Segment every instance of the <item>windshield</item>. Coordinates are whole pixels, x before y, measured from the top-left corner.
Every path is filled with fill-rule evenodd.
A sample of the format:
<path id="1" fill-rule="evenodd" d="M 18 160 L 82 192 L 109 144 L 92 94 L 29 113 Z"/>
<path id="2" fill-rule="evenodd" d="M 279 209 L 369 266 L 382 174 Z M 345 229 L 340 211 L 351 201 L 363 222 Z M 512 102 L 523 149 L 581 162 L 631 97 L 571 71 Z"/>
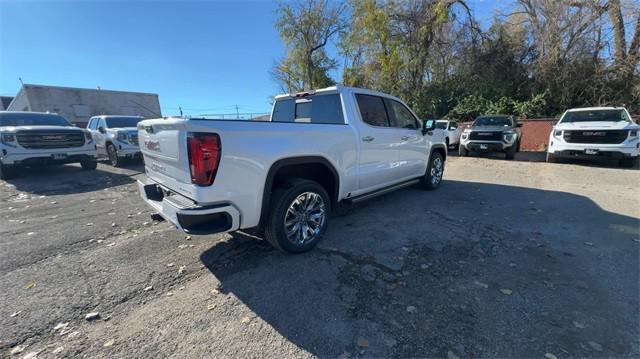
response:
<path id="1" fill-rule="evenodd" d="M 72 126 L 66 119 L 58 115 L 38 113 L 26 113 L 4 112 L 0 112 L 0 126 Z"/>
<path id="2" fill-rule="evenodd" d="M 106 123 L 108 128 L 117 128 L 132 127 L 136 127 L 138 122 L 139 122 L 143 119 L 142 118 L 136 117 L 119 117 L 115 118 L 106 118 Z"/>
<path id="3" fill-rule="evenodd" d="M 473 126 L 499 126 L 508 127 L 512 126 L 512 121 L 510 117 L 502 116 L 487 116 L 483 117 L 479 117 L 474 121 Z"/>
<path id="4" fill-rule="evenodd" d="M 447 129 L 447 122 L 436 122 L 436 128 L 439 129 Z"/>
<path id="5" fill-rule="evenodd" d="M 624 110 L 592 110 L 590 111 L 575 111 L 567 112 L 562 119 L 561 123 L 586 122 L 616 122 L 620 121 L 631 122 Z"/>

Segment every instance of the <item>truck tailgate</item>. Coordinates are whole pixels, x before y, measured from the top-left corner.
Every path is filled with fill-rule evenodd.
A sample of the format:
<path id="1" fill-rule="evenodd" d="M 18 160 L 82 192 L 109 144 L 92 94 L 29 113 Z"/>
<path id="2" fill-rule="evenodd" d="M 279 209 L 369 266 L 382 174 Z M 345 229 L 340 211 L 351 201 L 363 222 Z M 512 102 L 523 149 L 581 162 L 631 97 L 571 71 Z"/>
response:
<path id="1" fill-rule="evenodd" d="M 146 120 L 139 123 L 138 128 L 140 148 L 144 156 L 146 173 L 149 178 L 186 196 L 192 196 L 191 179 L 188 160 L 188 154 L 186 146 L 185 120 L 178 118 L 162 119 Z"/>

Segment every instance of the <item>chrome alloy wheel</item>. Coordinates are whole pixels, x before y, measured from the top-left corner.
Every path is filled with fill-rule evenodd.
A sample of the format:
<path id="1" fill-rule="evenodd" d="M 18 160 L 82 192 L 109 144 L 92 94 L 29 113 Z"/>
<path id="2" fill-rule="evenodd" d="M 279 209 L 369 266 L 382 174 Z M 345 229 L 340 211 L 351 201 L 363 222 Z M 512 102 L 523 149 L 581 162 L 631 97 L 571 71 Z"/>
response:
<path id="1" fill-rule="evenodd" d="M 444 163 L 441 157 L 436 157 L 433 161 L 431 169 L 431 182 L 433 186 L 437 185 L 441 182 L 443 174 L 444 168 Z"/>
<path id="2" fill-rule="evenodd" d="M 286 238 L 293 244 L 300 246 L 315 240 L 318 236 L 324 224 L 326 216 L 325 204 L 323 199 L 319 194 L 311 192 L 304 192 L 295 198 L 288 208 L 284 219 Z"/>

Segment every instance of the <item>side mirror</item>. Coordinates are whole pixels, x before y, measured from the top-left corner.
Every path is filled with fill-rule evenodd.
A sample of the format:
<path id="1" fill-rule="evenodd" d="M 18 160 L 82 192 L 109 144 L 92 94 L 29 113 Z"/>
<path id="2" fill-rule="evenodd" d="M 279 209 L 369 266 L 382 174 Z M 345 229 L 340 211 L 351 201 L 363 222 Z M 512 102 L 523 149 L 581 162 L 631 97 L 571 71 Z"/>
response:
<path id="1" fill-rule="evenodd" d="M 104 128 L 105 127 L 100 126 L 99 128 L 98 126 L 98 131 L 103 134 L 106 132 Z"/>
<path id="2" fill-rule="evenodd" d="M 422 131 L 423 135 L 425 135 L 429 132 L 434 130 L 436 128 L 436 124 L 435 120 L 424 120 L 422 123 Z"/>

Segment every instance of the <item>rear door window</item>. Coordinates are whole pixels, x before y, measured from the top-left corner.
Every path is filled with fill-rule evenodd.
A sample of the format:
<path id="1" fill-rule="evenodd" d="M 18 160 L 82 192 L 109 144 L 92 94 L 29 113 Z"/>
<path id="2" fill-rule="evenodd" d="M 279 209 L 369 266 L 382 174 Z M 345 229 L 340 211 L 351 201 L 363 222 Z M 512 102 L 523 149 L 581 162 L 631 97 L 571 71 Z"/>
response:
<path id="1" fill-rule="evenodd" d="M 382 97 L 360 94 L 356 94 L 356 98 L 361 116 L 362 120 L 369 125 L 379 127 L 389 127 L 389 121 L 386 109 Z"/>
<path id="2" fill-rule="evenodd" d="M 325 124 L 344 124 L 343 112 L 339 94 L 329 94 L 325 95 L 315 95 L 298 99 L 294 98 L 279 100 L 275 104 L 272 118 L 272 122 L 291 122 L 302 123 Z"/>
<path id="3" fill-rule="evenodd" d="M 401 103 L 397 101 L 389 99 L 385 99 L 385 101 L 391 122 L 391 126 L 398 128 L 415 129 L 419 128 L 417 120 L 407 107 Z"/>

